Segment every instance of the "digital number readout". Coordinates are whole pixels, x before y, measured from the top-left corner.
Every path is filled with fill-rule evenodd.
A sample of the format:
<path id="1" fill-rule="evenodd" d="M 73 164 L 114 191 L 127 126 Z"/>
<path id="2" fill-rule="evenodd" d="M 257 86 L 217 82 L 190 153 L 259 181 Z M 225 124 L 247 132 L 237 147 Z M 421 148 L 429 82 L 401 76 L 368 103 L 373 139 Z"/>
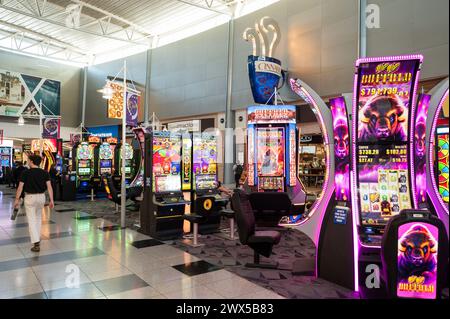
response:
<path id="1" fill-rule="evenodd" d="M 389 95 L 397 95 L 400 97 L 408 97 L 409 95 L 409 91 L 401 90 L 399 91 L 397 87 L 387 87 L 383 88 L 364 88 L 360 90 L 360 97 L 368 96 Z"/>

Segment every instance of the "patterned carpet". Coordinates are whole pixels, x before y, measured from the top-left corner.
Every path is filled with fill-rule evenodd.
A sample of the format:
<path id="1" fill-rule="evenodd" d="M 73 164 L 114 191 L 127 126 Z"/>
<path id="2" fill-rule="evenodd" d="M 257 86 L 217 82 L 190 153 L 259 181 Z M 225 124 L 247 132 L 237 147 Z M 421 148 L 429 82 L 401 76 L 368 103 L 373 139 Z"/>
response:
<path id="1" fill-rule="evenodd" d="M 194 248 L 186 246 L 179 240 L 167 242 L 215 265 L 222 267 L 263 287 L 271 290 L 287 298 L 321 299 L 326 298 L 359 298 L 351 291 L 311 275 L 294 276 L 291 271 L 293 262 L 302 258 L 310 258 L 315 256 L 315 248 L 313 242 L 304 234 L 295 230 L 282 231 L 282 238 L 280 244 L 276 245 L 270 260 L 262 257 L 261 262 L 279 262 L 279 270 L 256 269 L 246 268 L 245 263 L 253 261 L 253 250 L 246 246 L 241 245 L 238 240 L 232 241 L 223 239 L 215 235 L 202 236 L 198 241 L 206 245 L 199 248 Z M 114 203 L 106 199 L 98 199 L 94 201 L 87 200 L 72 202 L 57 202 L 56 209 L 70 209 L 85 212 L 118 224 L 120 220 L 120 214 L 115 211 Z M 139 220 L 139 212 L 131 212 L 127 211 L 126 220 L 127 227 L 137 229 L 136 225 Z M 223 228 L 228 227 L 226 219 L 222 223 Z"/>
<path id="2" fill-rule="evenodd" d="M 316 299 L 333 298 L 346 299 L 360 298 L 349 290 L 319 278 L 315 278 L 312 274 L 310 275 L 294 276 L 291 271 L 294 261 L 304 258 L 310 258 L 315 256 L 315 248 L 313 243 L 307 236 L 300 232 L 295 230 L 282 231 L 282 238 L 280 243 L 274 247 L 273 254 L 270 259 L 261 258 L 261 262 L 273 263 L 278 261 L 280 269 L 276 270 L 250 268 L 246 268 L 245 264 L 249 262 L 253 262 L 253 250 L 246 246 L 241 245 L 238 240 L 236 241 L 225 240 L 214 235 L 203 236 L 198 241 L 206 246 L 194 248 L 185 245 L 179 240 L 173 242 L 173 245 L 215 265 L 220 266 L 265 288 L 273 291 L 286 298 L 299 299 Z"/>

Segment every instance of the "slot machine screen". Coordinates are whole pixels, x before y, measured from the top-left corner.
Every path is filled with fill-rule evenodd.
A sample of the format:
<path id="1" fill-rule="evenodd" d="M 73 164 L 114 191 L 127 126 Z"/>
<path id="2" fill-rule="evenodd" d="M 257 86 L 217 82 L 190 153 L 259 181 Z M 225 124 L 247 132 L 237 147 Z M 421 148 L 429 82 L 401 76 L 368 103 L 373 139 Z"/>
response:
<path id="1" fill-rule="evenodd" d="M 153 175 L 154 177 L 153 190 L 157 192 L 176 191 L 181 191 L 181 155 L 180 157 L 181 149 L 181 136 L 176 134 L 172 134 L 168 132 L 155 132 L 153 138 Z"/>
<path id="2" fill-rule="evenodd" d="M 215 136 L 207 133 L 193 133 L 193 168 L 194 174 L 217 174 L 217 141 Z"/>
<path id="3" fill-rule="evenodd" d="M 156 191 L 157 193 L 172 192 L 179 192 L 181 189 L 181 180 L 179 175 L 168 175 L 164 176 L 155 176 L 155 184 Z"/>
<path id="4" fill-rule="evenodd" d="M 197 190 L 202 190 L 215 189 L 218 187 L 217 176 L 214 174 L 206 174 L 204 175 L 197 175 L 196 178 L 196 182 L 195 180 Z"/>
<path id="5" fill-rule="evenodd" d="M 102 174 L 107 173 L 111 173 L 112 168 L 112 164 L 111 160 L 100 160 L 100 171 Z"/>
<path id="6" fill-rule="evenodd" d="M 257 168 L 259 176 L 284 176 L 284 164 L 285 160 L 284 139 L 284 128 L 257 128 Z"/>
<path id="7" fill-rule="evenodd" d="M 130 174 L 131 172 L 131 167 L 127 166 L 125 168 L 125 174 Z"/>
<path id="8" fill-rule="evenodd" d="M 360 146 L 358 152 L 359 189 L 360 197 L 360 212 L 362 225 L 368 226 L 381 225 L 386 225 L 390 218 L 398 214 L 402 209 L 410 209 L 412 206 L 410 194 L 410 185 L 408 169 L 407 145 L 394 145 Z"/>
<path id="9" fill-rule="evenodd" d="M 413 207 L 413 186 L 412 173 L 410 169 L 410 143 L 412 136 L 410 136 L 410 121 L 413 109 L 414 90 L 418 80 L 417 76 L 421 61 L 421 55 L 412 57 L 384 58 L 380 60 L 372 59 L 363 59 L 358 62 L 358 70 L 356 82 L 356 101 L 354 108 L 355 119 L 354 124 L 354 142 L 355 188 L 361 224 L 366 227 L 375 226 L 384 227 L 392 216 L 398 215 L 402 209 L 409 209 Z"/>

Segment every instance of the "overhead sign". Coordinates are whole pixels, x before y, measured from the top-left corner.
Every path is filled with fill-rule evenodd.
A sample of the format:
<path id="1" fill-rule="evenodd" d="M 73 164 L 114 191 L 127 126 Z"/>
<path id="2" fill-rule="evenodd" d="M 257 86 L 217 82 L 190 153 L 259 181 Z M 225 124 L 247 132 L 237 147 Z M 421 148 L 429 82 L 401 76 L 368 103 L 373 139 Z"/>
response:
<path id="1" fill-rule="evenodd" d="M 200 132 L 201 129 L 200 120 L 192 120 L 188 121 L 183 121 L 168 123 L 167 126 L 169 131 L 181 131 L 196 132 Z"/>
<path id="2" fill-rule="evenodd" d="M 289 123 L 296 123 L 296 107 L 291 105 L 281 105 L 277 106 L 269 105 L 262 106 L 250 106 L 248 109 L 248 124 L 266 124 Z"/>

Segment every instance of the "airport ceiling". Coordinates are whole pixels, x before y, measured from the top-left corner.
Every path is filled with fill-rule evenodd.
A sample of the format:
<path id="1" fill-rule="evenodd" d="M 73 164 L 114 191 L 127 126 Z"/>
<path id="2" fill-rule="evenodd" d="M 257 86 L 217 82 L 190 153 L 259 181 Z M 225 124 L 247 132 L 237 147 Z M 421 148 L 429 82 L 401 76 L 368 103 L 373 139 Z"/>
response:
<path id="1" fill-rule="evenodd" d="M 178 40 L 227 22 L 233 13 L 238 16 L 252 12 L 280 0 L 83 0 L 0 0 L 0 49 L 82 65 L 100 63 L 145 51 L 149 48 L 161 46 Z"/>

